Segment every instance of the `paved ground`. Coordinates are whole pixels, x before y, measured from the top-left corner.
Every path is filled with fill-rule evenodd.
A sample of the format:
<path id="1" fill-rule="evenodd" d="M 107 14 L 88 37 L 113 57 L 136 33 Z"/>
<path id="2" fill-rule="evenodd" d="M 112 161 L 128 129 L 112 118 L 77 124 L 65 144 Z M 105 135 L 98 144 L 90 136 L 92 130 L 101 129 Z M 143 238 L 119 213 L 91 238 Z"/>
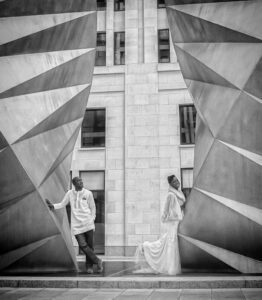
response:
<path id="1" fill-rule="evenodd" d="M 146 299 L 153 300 L 218 300 L 224 299 L 229 300 L 262 300 L 262 289 L 51 289 L 43 288 L 45 289 L 35 288 L 0 288 L 0 300 L 14 300 L 18 299 L 29 300 L 47 300 L 51 299 L 58 300 L 109 300 L 113 299 L 124 300 L 131 299 L 142 300 Z"/>

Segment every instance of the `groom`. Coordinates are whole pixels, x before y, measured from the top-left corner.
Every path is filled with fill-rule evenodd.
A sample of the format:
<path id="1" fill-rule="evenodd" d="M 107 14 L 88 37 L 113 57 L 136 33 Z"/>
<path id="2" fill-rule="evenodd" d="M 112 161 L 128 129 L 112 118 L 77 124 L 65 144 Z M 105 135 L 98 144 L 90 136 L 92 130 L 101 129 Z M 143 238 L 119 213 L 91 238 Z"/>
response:
<path id="1" fill-rule="evenodd" d="M 83 187 L 83 183 L 81 177 L 74 177 L 72 180 L 74 187 L 73 189 L 68 191 L 61 202 L 56 204 L 52 204 L 47 198 L 46 203 L 51 210 L 58 209 L 65 207 L 69 202 L 71 207 L 71 224 L 72 232 L 75 236 L 80 248 L 86 256 L 86 266 L 88 275 L 93 273 L 93 264 L 98 264 L 98 272 L 101 273 L 103 269 L 102 260 L 98 258 L 94 252 L 93 243 L 93 234 L 95 227 L 94 222 L 96 215 L 96 209 L 94 201 L 92 192 L 84 188 Z"/>

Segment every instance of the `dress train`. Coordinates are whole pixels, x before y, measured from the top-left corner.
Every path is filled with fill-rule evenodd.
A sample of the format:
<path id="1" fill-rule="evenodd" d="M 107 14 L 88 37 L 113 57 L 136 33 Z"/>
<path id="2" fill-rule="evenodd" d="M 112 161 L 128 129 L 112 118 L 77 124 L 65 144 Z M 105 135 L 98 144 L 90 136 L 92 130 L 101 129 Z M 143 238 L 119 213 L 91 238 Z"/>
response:
<path id="1" fill-rule="evenodd" d="M 135 256 L 137 266 L 140 268 L 133 273 L 153 273 L 157 274 L 160 273 L 170 275 L 175 275 L 181 273 L 181 268 L 177 233 L 179 221 L 171 221 L 164 223 L 165 229 L 165 233 L 157 241 L 151 242 L 146 241 L 141 245 L 138 246 Z"/>

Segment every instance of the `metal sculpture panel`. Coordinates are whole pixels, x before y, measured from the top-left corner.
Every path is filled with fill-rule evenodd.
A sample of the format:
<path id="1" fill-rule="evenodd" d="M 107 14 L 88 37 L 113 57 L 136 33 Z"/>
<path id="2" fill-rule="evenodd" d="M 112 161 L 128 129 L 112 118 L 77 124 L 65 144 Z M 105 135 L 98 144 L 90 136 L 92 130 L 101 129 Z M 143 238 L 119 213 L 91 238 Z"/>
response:
<path id="1" fill-rule="evenodd" d="M 234 269 L 244 273 L 262 273 L 262 137 L 261 133 L 262 123 L 262 4 L 260 0 L 240 1 L 184 0 L 166 0 L 168 19 L 175 49 L 187 87 L 192 95 L 198 115 L 196 131 L 196 138 L 194 172 L 194 185 L 186 209 L 185 217 L 180 227 L 180 240 L 182 263 L 184 267 L 201 269 Z"/>
<path id="2" fill-rule="evenodd" d="M 65 210 L 57 213 L 51 212 L 45 203 L 45 197 L 55 202 L 61 201 L 68 186 L 72 152 L 80 129 L 86 106 L 91 84 L 95 57 L 96 37 L 96 1 L 70 0 L 10 0 L 0 2 L 0 175 L 0 224 L 1 228 L 0 245 L 0 271 L 8 273 L 31 272 L 50 272 L 76 270 L 77 266 L 68 222 Z"/>

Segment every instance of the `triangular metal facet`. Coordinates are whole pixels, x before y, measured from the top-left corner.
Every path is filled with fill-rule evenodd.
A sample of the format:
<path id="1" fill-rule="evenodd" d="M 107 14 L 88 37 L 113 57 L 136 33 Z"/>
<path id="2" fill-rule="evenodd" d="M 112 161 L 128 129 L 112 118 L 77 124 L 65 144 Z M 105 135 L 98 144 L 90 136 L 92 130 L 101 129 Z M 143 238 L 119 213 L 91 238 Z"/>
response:
<path id="1" fill-rule="evenodd" d="M 94 63 L 95 53 L 95 49 L 81 49 L 79 53 L 84 53 L 68 61 L 46 71 L 47 72 L 42 73 L 37 76 L 32 78 L 25 81 L 21 80 L 22 83 L 9 89 L 4 92 L 0 94 L 0 102 L 2 98 L 7 98 L 25 94 L 41 92 L 48 90 L 56 89 L 78 85 L 89 84 L 92 80 L 92 74 Z M 66 51 L 60 51 L 56 54 L 66 52 L 70 55 L 71 50 Z M 78 50 L 72 50 L 74 54 Z M 21 57 L 25 57 L 27 55 L 21 55 Z M 48 53 L 54 53 L 53 51 Z M 0 62 L 1 64 L 1 57 Z"/>
<path id="2" fill-rule="evenodd" d="M 11 0 L 1 1 L 0 3 L 0 17 L 8 17 L 30 15 L 55 14 L 76 12 L 83 11 L 96 11 L 97 7 L 96 6 L 96 1 L 94 0 L 82 1 L 84 0 L 54 0 L 56 1 L 38 0 L 37 2 L 37 6 L 35 0 L 20 0 L 19 5 L 17 5 L 17 0 Z"/>
<path id="3" fill-rule="evenodd" d="M 62 272 L 69 271 L 73 272 L 78 269 L 76 260 L 75 255 L 72 255 L 72 252 L 68 251 L 68 247 L 63 239 L 61 235 L 56 235 L 49 238 L 41 245 L 22 257 L 18 260 L 12 265 L 8 268 L 8 272 L 21 273 L 30 271 L 32 273 L 40 273 L 43 269 L 47 272 Z M 72 243 L 71 245 L 71 250 L 73 250 Z M 67 251 L 64 250 L 67 249 Z"/>
<path id="4" fill-rule="evenodd" d="M 255 259 L 259 259 L 260 255 L 259 248 L 262 244 L 262 233 L 261 226 L 257 223 L 248 218 L 245 217 L 237 211 L 219 201 L 216 201 L 210 194 L 214 195 L 213 192 L 206 191 L 206 193 L 202 193 L 199 188 L 193 187 L 190 197 L 186 206 L 185 214 L 179 228 L 180 233 L 212 244 L 218 247 L 225 248 L 231 251 L 241 253 L 246 253 L 246 255 Z M 227 198 L 216 194 L 220 198 L 226 199 Z M 245 204 L 239 202 L 241 206 Z M 241 242 L 245 240 L 245 245 Z"/>
<path id="5" fill-rule="evenodd" d="M 8 206 L 8 202 L 27 194 L 35 190 L 35 187 L 21 164 L 19 160 L 9 145 L 8 147 L 4 148 L 0 153 L 0 175 L 1 173 L 0 180 L 1 194 L 0 201 L 0 205 Z M 9 184 L 14 183 L 16 184 Z"/>
<path id="6" fill-rule="evenodd" d="M 93 29 L 93 24 L 96 23 L 96 14 L 92 13 L 69 21 L 46 29 L 20 38 L 1 45 L 0 46 L 0 56 L 5 56 L 26 54 L 33 53 L 42 53 L 63 50 L 79 49 L 96 48 L 96 37 L 95 32 Z M 82 35 L 78 34 L 80 28 L 82 28 L 81 34 Z M 82 38 L 86 36 L 89 38 Z"/>
<path id="7" fill-rule="evenodd" d="M 79 124 L 79 128 L 78 126 L 75 131 L 72 135 L 68 142 L 62 150 L 61 152 L 47 173 L 45 177 L 41 183 L 40 184 L 40 185 L 54 172 L 68 155 L 73 152 L 73 151 L 77 137 L 78 137 L 81 124 Z M 61 175 L 64 177 L 63 175 L 67 172 L 63 168 L 63 172 Z M 62 180 L 61 180 L 61 182 L 67 182 Z"/>
<path id="8" fill-rule="evenodd" d="M 210 84 L 204 82 L 192 81 L 186 80 L 187 85 L 193 97 L 195 105 L 198 107 L 198 110 L 205 120 L 205 124 L 210 128 L 215 138 L 220 128 L 224 123 L 227 117 L 230 112 L 232 107 L 237 100 L 241 92 L 242 91 Z M 223 95 L 223 97 L 220 96 Z"/>
<path id="9" fill-rule="evenodd" d="M 179 61 L 183 66 L 182 72 L 185 79 L 187 79 L 195 81 L 199 81 L 209 83 L 211 84 L 223 86 L 234 89 L 239 89 L 231 83 L 206 65 L 190 54 L 183 49 L 184 44 L 175 44 L 175 48 Z"/>
<path id="10" fill-rule="evenodd" d="M 77 128 L 82 121 L 82 117 L 80 119 L 56 128 L 37 135 L 33 137 L 12 145 L 13 149 L 27 173 L 36 186 L 40 184 L 48 172 L 61 151 L 65 146 L 70 138 Z"/>
<path id="11" fill-rule="evenodd" d="M 260 209 L 253 207 L 249 205 L 243 204 L 234 200 L 227 198 L 221 196 L 216 194 L 205 191 L 201 189 L 195 188 L 195 189 L 217 201 L 222 204 L 230 208 L 260 225 L 262 225 L 262 209 Z"/>
<path id="12" fill-rule="evenodd" d="M 202 64 L 208 68 L 212 70 L 217 74 L 240 89 L 244 87 L 246 83 L 260 59 L 262 55 L 262 44 L 250 43 L 209 43 L 208 46 L 204 43 L 186 43 L 184 44 L 179 44 L 180 49 L 188 54 L 193 57 Z M 224 67 L 230 65 L 230 68 Z M 178 43 L 174 44 L 178 47 Z M 234 75 L 238 73 L 238 76 Z M 247 56 L 247 52 L 249 55 Z"/>
<path id="13" fill-rule="evenodd" d="M 28 54 L 0 57 L 1 72 L 0 75 L 0 94 L 18 85 L 42 74 L 52 69 L 91 51 L 93 49 L 78 49 L 76 50 L 69 50 L 48 52 L 46 53 Z M 13 69 L 14 70 L 18 70 L 23 69 L 23 72 L 18 72 L 14 73 Z"/>
<path id="14" fill-rule="evenodd" d="M 52 237 L 48 237 L 41 240 L 34 242 L 22 247 L 11 251 L 5 254 L 0 256 L 0 270 L 2 270 L 12 264 L 31 253 L 33 251 L 45 244 L 45 243 L 51 239 L 52 239 Z"/>
<path id="15" fill-rule="evenodd" d="M 208 128 L 200 118 L 198 117 L 197 121 L 198 127 L 197 125 L 196 136 L 196 141 L 194 155 L 194 156 L 198 158 L 194 160 L 194 181 L 195 181 L 204 163 L 207 158 L 215 140 L 214 136 L 213 136 Z"/>
<path id="16" fill-rule="evenodd" d="M 239 147 L 233 145 L 222 141 L 219 141 L 228 147 L 229 148 L 245 157 L 259 165 L 262 166 L 262 155 L 259 155 L 255 153 Z"/>
<path id="17" fill-rule="evenodd" d="M 262 178 L 261 165 L 254 161 L 249 157 L 239 152 L 240 150 L 219 141 L 216 139 L 197 177 L 194 182 L 194 186 L 199 188 L 230 199 L 237 199 L 237 201 L 259 208 L 261 208 L 261 202 L 259 197 L 256 196 L 262 194 L 262 184 L 261 186 Z M 244 182 L 242 178 L 245 178 Z"/>
<path id="18" fill-rule="evenodd" d="M 1 131 L 0 132 L 0 151 L 8 146 L 9 144 L 6 139 L 2 131 Z M 1 126 L 1 128 L 3 131 L 3 126 Z M 0 105 L 0 109 L 1 111 L 1 107 Z M 0 121 L 1 123 L 1 118 Z"/>
<path id="19" fill-rule="evenodd" d="M 210 254 L 224 262 L 235 269 L 243 273 L 262 273 L 262 262 L 240 254 L 229 251 L 229 250 L 217 247 L 208 243 L 203 242 L 199 240 L 193 239 L 187 236 L 182 235 L 180 234 L 179 236 L 195 245 Z"/>
<path id="20" fill-rule="evenodd" d="M 240 96 L 235 103 L 230 112 L 226 115 L 227 119 L 223 122 L 218 134 L 217 137 L 221 140 L 232 145 L 248 151 L 254 153 L 254 160 L 256 156 L 262 155 L 262 136 L 258 127 L 258 123 L 262 125 L 262 104 L 260 103 L 253 97 L 244 92 L 242 92 Z M 259 164 L 259 159 L 257 161 Z"/>
<path id="21" fill-rule="evenodd" d="M 198 270 L 198 272 L 202 272 L 202 269 L 205 273 L 207 269 L 212 269 L 218 271 L 222 273 L 226 273 L 229 271 L 235 270 L 217 258 L 208 253 L 195 245 L 186 240 L 181 237 L 183 236 L 178 235 L 179 244 L 180 252 L 180 258 L 181 260 L 182 268 L 187 269 L 191 269 Z"/>
<path id="22" fill-rule="evenodd" d="M 249 78 L 248 79 L 243 89 L 249 93 L 262 100 L 262 93 L 261 89 L 262 83 L 262 75 L 261 77 L 262 71 L 262 58 L 260 58 L 259 62 L 258 62 Z"/>
<path id="23" fill-rule="evenodd" d="M 226 27 L 222 25 L 216 24 L 211 22 L 189 14 L 182 12 L 171 7 L 167 7 L 167 13 L 169 21 L 169 24 L 173 24 L 173 27 L 171 31 L 172 39 L 174 41 L 177 43 L 224 43 L 233 43 L 237 42 L 246 43 L 260 43 L 261 39 L 252 36 L 251 32 L 245 33 L 239 32 Z M 199 30 L 192 30 L 192 28 L 196 28 Z M 247 25 L 245 21 L 243 25 Z M 189 7 L 191 5 L 184 5 Z"/>
<path id="24" fill-rule="evenodd" d="M 1 246 L 1 253 L 6 253 L 25 245 L 32 243 L 36 241 L 58 233 L 60 232 L 58 227 L 53 219 L 53 212 L 51 212 L 37 191 L 36 191 L 25 196 L 17 202 L 10 206 L 9 206 L 8 210 L 1 211 L 0 223 L 2 228 L 5 228 L 2 233 L 0 238 Z M 10 222 L 11 219 L 16 221 Z M 12 235 L 8 234 L 12 231 Z M 28 232 L 25 236 L 24 232 Z"/>
<path id="25" fill-rule="evenodd" d="M 17 140 L 26 133 L 32 131 L 36 131 L 42 121 L 48 118 L 67 103 L 78 94 L 88 87 L 90 85 L 81 85 L 41 92 L 7 98 L 0 100 L 0 125 L 5 136 L 7 137 L 10 144 Z M 43 128 L 42 131 L 38 130 L 40 133 L 48 129 Z M 57 128 L 59 125 L 59 117 L 57 120 Z M 35 134 L 31 134 L 32 137 Z"/>
<path id="26" fill-rule="evenodd" d="M 84 11 L 82 12 L 77 12 L 56 14 L 34 15 L 14 17 L 10 18 L 0 18 L 0 45 L 35 33 L 58 25 L 64 23 L 69 22 L 73 20 L 93 13 L 89 11 Z"/>
<path id="27" fill-rule="evenodd" d="M 257 4 L 261 0 L 254 0 L 252 1 L 242 1 L 241 6 L 235 1 L 231 1 L 211 3 L 195 3 L 191 5 L 178 5 L 170 6 L 170 8 L 175 10 L 210 22 L 227 28 L 241 33 L 245 35 L 249 35 L 258 39 L 262 39 L 262 26 L 256 26 L 256 24 L 262 24 L 262 19 L 260 10 L 256 9 Z M 247 26 L 247 20 L 251 19 L 253 20 Z M 234 18 L 232 18 L 232 11 L 234 14 Z M 245 14 L 241 13 L 244 9 Z"/>

